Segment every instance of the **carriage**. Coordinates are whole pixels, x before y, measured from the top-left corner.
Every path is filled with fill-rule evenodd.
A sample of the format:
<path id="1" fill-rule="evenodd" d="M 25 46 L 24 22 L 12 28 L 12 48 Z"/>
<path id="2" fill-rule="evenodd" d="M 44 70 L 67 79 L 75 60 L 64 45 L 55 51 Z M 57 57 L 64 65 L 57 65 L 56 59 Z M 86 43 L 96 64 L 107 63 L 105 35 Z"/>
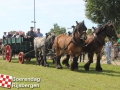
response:
<path id="1" fill-rule="evenodd" d="M 4 38 L 3 43 L 5 46 L 4 51 L 5 49 L 5 58 L 7 62 L 10 62 L 12 58 L 12 56 L 17 54 L 18 56 L 19 63 L 23 64 L 24 63 L 24 59 L 26 59 L 26 61 L 30 61 L 32 57 L 33 59 L 35 56 L 34 47 L 31 43 L 30 40 L 31 42 L 31 38 L 26 38 L 20 37 L 18 38 L 11 38 L 5 39 Z"/>

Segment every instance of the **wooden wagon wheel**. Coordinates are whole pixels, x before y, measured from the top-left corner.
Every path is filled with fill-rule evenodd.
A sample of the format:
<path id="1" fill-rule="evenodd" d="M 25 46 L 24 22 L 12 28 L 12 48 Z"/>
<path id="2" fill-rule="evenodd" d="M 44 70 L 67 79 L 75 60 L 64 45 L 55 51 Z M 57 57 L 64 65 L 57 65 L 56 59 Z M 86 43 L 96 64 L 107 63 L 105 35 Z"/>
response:
<path id="1" fill-rule="evenodd" d="M 21 51 L 18 55 L 19 63 L 22 64 L 24 63 L 24 53 L 22 52 Z"/>
<path id="2" fill-rule="evenodd" d="M 5 48 L 5 57 L 7 62 L 11 62 L 12 52 L 10 45 L 7 45 Z"/>
<path id="3" fill-rule="evenodd" d="M 26 58 L 26 62 L 27 60 L 28 62 L 32 59 L 30 58 Z"/>

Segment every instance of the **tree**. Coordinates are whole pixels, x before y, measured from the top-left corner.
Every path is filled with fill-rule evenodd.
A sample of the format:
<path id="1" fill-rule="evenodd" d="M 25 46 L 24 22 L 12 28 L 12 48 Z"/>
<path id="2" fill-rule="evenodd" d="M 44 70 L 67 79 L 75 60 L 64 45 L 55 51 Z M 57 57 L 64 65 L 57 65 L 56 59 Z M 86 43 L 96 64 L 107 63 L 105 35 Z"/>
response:
<path id="1" fill-rule="evenodd" d="M 120 33 L 120 29 L 119 31 L 120 27 L 120 3 L 119 5 L 120 1 L 120 0 L 85 0 L 86 2 L 86 6 L 85 4 L 86 8 L 85 13 L 86 17 L 94 22 L 94 23 L 102 25 L 101 24 L 109 23 L 107 22 L 113 22 L 115 26 L 115 29 L 116 27 L 118 33 Z"/>
<path id="2" fill-rule="evenodd" d="M 66 33 L 66 28 L 64 27 L 57 26 L 59 25 L 56 23 L 53 25 L 55 27 L 51 28 L 49 33 L 51 33 L 55 32 L 57 34 L 55 35 L 64 34 Z"/>
<path id="3" fill-rule="evenodd" d="M 88 34 L 92 33 L 92 29 L 88 29 L 86 33 Z"/>

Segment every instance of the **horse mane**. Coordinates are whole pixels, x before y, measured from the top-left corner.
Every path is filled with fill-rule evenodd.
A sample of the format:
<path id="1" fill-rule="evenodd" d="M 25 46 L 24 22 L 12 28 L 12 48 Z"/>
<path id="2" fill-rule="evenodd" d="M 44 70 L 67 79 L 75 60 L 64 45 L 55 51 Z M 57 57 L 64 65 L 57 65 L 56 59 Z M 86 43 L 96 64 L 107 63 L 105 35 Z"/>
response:
<path id="1" fill-rule="evenodd" d="M 95 33 L 98 34 L 102 32 L 103 32 L 103 31 L 107 25 L 108 24 L 103 24 L 105 25 L 99 26 L 99 27 L 95 29 Z"/>
<path id="2" fill-rule="evenodd" d="M 54 39 L 56 36 L 54 33 L 50 33 L 49 35 L 48 33 L 45 41 L 45 43 L 50 42 L 50 40 L 53 36 Z"/>
<path id="3" fill-rule="evenodd" d="M 110 26 L 112 29 L 113 27 L 115 31 L 116 29 L 113 23 L 112 22 L 107 25 Z"/>

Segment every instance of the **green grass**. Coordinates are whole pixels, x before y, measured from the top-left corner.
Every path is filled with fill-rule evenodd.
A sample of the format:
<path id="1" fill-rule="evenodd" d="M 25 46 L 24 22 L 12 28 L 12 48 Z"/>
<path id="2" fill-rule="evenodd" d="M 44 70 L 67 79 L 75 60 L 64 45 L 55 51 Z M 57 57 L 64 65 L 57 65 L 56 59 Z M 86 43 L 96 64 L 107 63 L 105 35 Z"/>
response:
<path id="1" fill-rule="evenodd" d="M 36 66 L 35 64 L 35 60 L 33 59 L 29 62 L 25 62 L 24 64 L 20 64 L 19 65 L 18 60 L 14 59 L 9 63 L 4 60 L 0 60 L 0 74 L 4 74 L 13 76 L 19 78 L 33 78 L 31 77 L 39 78 L 41 79 L 40 83 L 34 82 L 16 82 L 19 83 L 24 83 L 24 84 L 28 83 L 33 84 L 31 83 L 40 84 L 40 88 L 34 88 L 33 90 L 120 90 L 120 66 L 114 65 L 110 65 L 102 64 L 103 72 L 99 72 L 95 71 L 95 64 L 91 64 L 90 69 L 90 71 L 85 71 L 83 67 L 84 65 L 84 63 L 79 63 L 79 70 L 77 71 L 71 71 L 70 69 L 63 66 L 63 69 L 61 70 L 56 69 L 54 65 L 53 66 L 52 61 L 48 60 L 49 64 L 49 67 Z M 20 88 L 20 90 L 31 90 L 30 88 Z M 0 90 L 7 90 L 4 88 L 0 87 Z M 10 88 L 13 90 L 18 90 L 15 88 Z"/>

